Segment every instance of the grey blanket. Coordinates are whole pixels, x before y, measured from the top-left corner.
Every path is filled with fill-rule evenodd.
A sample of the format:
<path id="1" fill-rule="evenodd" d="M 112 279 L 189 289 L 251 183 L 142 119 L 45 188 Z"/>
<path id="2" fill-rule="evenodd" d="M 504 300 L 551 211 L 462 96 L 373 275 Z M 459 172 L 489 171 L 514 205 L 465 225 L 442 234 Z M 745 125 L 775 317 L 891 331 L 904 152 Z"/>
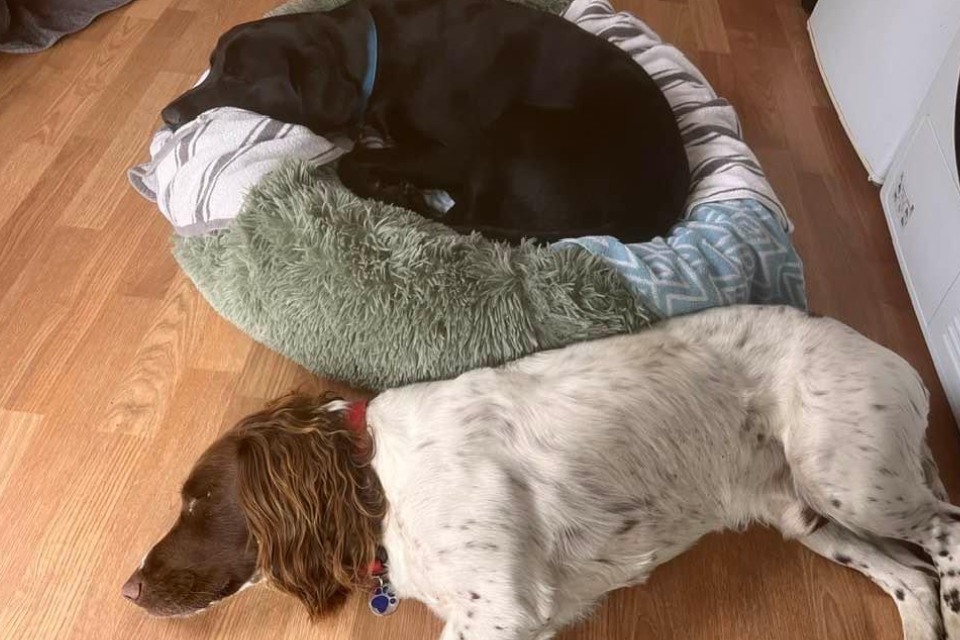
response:
<path id="1" fill-rule="evenodd" d="M 29 53 L 43 50 L 51 46 L 62 37 L 85 28 L 99 15 L 128 3 L 133 0 L 0 0 L 0 52 L 17 53 Z"/>

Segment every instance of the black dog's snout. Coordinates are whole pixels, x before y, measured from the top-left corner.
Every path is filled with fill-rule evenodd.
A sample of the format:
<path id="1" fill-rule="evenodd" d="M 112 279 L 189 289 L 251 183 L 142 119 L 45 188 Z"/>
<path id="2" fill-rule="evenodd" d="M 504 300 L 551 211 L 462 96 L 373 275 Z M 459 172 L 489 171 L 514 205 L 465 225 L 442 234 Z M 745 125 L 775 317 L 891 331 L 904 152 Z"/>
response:
<path id="1" fill-rule="evenodd" d="M 168 125 L 174 129 L 184 124 L 182 111 L 173 105 L 169 105 L 161 111 L 161 119 Z"/>

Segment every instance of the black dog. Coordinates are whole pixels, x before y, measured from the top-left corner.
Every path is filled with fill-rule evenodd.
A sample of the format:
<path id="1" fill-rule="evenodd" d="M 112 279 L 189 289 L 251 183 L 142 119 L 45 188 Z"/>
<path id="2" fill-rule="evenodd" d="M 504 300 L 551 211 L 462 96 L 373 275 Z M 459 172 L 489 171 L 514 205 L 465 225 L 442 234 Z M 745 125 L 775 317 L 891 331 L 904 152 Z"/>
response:
<path id="1" fill-rule="evenodd" d="M 233 106 L 306 127 L 319 134 L 345 132 L 356 138 L 362 125 L 371 127 L 391 143 L 387 149 L 356 148 L 339 162 L 340 179 L 355 193 L 436 216 L 420 192 L 425 189 L 446 189 L 457 203 L 441 220 L 461 233 L 477 229 L 489 237 L 517 241 L 526 236 L 545 241 L 586 234 L 608 234 L 630 242 L 665 234 L 680 215 L 689 186 L 689 171 L 679 129 L 667 101 L 654 81 L 624 52 L 559 17 L 502 0 L 356 0 L 333 11 L 275 17 L 237 26 L 222 36 L 212 55 L 209 77 L 163 109 L 163 119 L 174 128 L 217 106 Z"/>

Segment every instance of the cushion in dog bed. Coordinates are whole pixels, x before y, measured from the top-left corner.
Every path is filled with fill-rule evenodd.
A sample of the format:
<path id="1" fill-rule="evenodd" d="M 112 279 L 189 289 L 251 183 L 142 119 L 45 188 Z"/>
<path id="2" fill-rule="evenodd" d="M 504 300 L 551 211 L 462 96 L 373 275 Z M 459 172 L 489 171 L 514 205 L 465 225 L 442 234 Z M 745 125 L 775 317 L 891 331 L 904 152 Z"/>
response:
<path id="1" fill-rule="evenodd" d="M 318 373 L 373 388 L 450 376 L 478 366 L 496 364 L 539 350 L 641 328 L 665 316 L 736 302 L 805 304 L 801 264 L 789 241 L 790 224 L 751 151 L 743 143 L 734 111 L 676 49 L 663 43 L 635 16 L 615 13 L 605 0 L 575 0 L 563 17 L 627 50 L 658 81 L 679 120 L 693 173 L 692 188 L 683 218 L 667 238 L 630 246 L 608 237 L 576 238 L 544 248 L 530 244 L 512 247 L 474 236 L 463 236 L 408 211 L 358 198 L 341 186 L 328 162 L 343 152 L 342 146 L 299 128 L 235 109 L 213 109 L 175 133 L 160 130 L 151 146 L 152 161 L 130 171 L 135 187 L 157 202 L 176 230 L 174 251 L 178 261 L 213 307 L 254 338 Z M 284 10 L 307 10 L 330 7 L 302 0 Z"/>

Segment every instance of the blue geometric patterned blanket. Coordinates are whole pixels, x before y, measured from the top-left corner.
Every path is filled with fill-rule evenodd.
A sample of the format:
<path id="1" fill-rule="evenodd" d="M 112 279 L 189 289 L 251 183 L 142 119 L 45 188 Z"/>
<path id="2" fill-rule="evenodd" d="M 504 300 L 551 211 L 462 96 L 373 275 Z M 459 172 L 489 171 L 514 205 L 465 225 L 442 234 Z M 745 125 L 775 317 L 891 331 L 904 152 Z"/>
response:
<path id="1" fill-rule="evenodd" d="M 750 303 L 786 304 L 806 309 L 802 262 L 792 245 L 789 234 L 775 215 L 758 200 L 742 199 L 697 205 L 682 224 L 677 225 L 666 239 L 659 238 L 645 243 L 625 244 L 609 236 L 594 236 L 565 240 L 553 246 L 560 247 L 576 244 L 601 257 L 627 279 L 641 298 L 664 317 L 681 315 L 723 305 Z"/>

